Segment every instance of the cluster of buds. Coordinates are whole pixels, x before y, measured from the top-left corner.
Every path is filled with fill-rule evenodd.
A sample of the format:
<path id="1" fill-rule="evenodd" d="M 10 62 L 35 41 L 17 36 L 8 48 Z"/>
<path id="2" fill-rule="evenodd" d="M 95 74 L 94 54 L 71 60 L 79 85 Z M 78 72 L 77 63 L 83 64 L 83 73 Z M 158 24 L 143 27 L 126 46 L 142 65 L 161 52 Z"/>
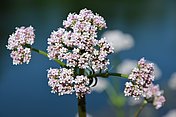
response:
<path id="1" fill-rule="evenodd" d="M 147 88 L 145 90 L 144 96 L 146 99 L 147 100 L 150 102 L 150 100 L 153 105 L 153 107 L 154 105 L 156 109 L 158 109 L 163 106 L 163 104 L 166 100 L 164 96 L 163 95 L 163 91 L 160 90 L 159 85 L 156 85 L 152 84 Z"/>
<path id="2" fill-rule="evenodd" d="M 12 35 L 11 34 L 8 40 L 8 43 L 7 47 L 6 45 L 7 49 L 12 50 L 11 54 L 10 55 L 13 60 L 13 64 L 15 65 L 19 64 L 26 63 L 28 64 L 31 58 L 31 52 L 30 48 L 25 47 L 25 45 L 32 45 L 34 43 L 35 33 L 34 35 L 34 30 L 32 26 L 30 26 L 26 28 L 24 27 L 16 28 L 15 34 L 14 32 Z"/>
<path id="3" fill-rule="evenodd" d="M 103 38 L 99 40 L 96 39 L 97 35 L 97 30 L 99 30 L 103 28 L 106 28 L 106 24 L 103 18 L 97 14 L 95 15 L 93 14 L 91 10 L 90 10 L 85 9 L 81 10 L 79 14 L 69 14 L 66 20 L 63 22 L 64 28 L 60 28 L 56 31 L 53 31 L 48 39 L 48 43 L 49 45 L 47 49 L 49 58 L 52 59 L 66 60 L 67 62 L 67 66 L 70 67 L 79 67 L 80 69 L 84 69 L 92 67 L 94 71 L 102 70 L 106 70 L 109 63 L 109 61 L 107 58 L 108 55 L 113 52 L 113 49 L 105 39 Z"/>
<path id="4" fill-rule="evenodd" d="M 76 76 L 76 78 L 74 78 L 74 73 L 73 69 L 62 68 L 60 69 L 51 69 L 51 67 L 48 71 L 48 80 L 49 78 L 48 84 L 51 88 L 52 86 L 52 91 L 50 92 L 55 93 L 59 94 L 57 95 L 71 94 L 75 92 L 78 97 L 82 97 L 85 94 L 90 93 L 90 87 L 88 86 L 89 82 L 89 80 L 86 76 L 80 75 L 82 76 Z"/>
<path id="5" fill-rule="evenodd" d="M 138 61 L 138 63 L 137 68 L 134 68 L 130 74 L 128 78 L 130 81 L 131 82 L 126 82 L 126 86 L 124 92 L 126 97 L 127 96 L 132 96 L 136 99 L 137 99 L 142 95 L 144 94 L 144 89 L 149 87 L 152 82 L 154 79 L 154 68 L 153 63 L 146 63 L 145 59 L 143 58 Z"/>
<path id="6" fill-rule="evenodd" d="M 89 72 L 98 72 L 102 70 L 107 70 L 107 66 L 109 63 L 109 59 L 106 57 L 110 54 L 113 53 L 113 49 L 110 45 L 105 38 L 97 39 L 97 31 L 103 29 L 101 28 L 106 28 L 106 24 L 104 19 L 100 16 L 98 14 L 94 14 L 91 10 L 83 9 L 77 14 L 73 13 L 68 15 L 67 20 L 63 21 L 64 28 L 58 28 L 58 30 L 57 31 L 53 31 L 48 39 L 48 46 L 47 50 L 48 52 L 48 56 L 51 60 L 54 59 L 58 59 L 66 63 L 67 68 L 76 70 L 75 69 L 75 68 L 79 71 L 80 69 L 89 70 Z M 73 79 L 72 85 L 63 85 L 63 84 L 59 82 L 55 83 L 51 83 L 50 79 L 49 83 L 52 88 L 52 92 L 57 92 L 60 94 L 70 94 L 74 91 L 76 92 L 76 96 L 79 97 L 83 96 L 85 94 L 90 92 L 90 87 L 88 87 L 89 81 L 89 80 L 85 74 L 85 73 L 80 74 L 78 72 L 77 75 L 73 76 L 73 78 L 69 75 L 65 77 L 67 77 L 72 78 L 69 80 Z M 62 88 L 69 86 L 70 89 L 69 93 L 63 91 L 66 91 L 64 90 L 58 90 L 58 88 L 55 88 L 55 84 L 62 85 Z M 62 74 L 61 70 L 59 74 Z M 71 88 L 70 87 L 73 87 L 73 89 Z M 54 79 L 53 82 L 55 82 Z M 61 91 L 63 92 L 58 92 Z"/>
<path id="7" fill-rule="evenodd" d="M 152 99 L 153 104 L 157 109 L 160 108 L 165 101 L 165 100 L 164 96 L 160 96 L 162 95 L 162 91 L 159 91 L 159 87 L 158 86 L 154 86 L 153 83 L 155 77 L 154 72 L 154 64 L 152 63 L 147 63 L 145 59 L 143 58 L 142 58 L 138 61 L 137 68 L 134 68 L 129 75 L 128 79 L 131 81 L 127 82 L 126 81 L 125 87 L 126 85 L 124 92 L 126 97 L 127 96 L 131 96 L 135 98 L 135 99 L 139 99 L 141 96 L 147 99 L 147 100 Z M 156 93 L 158 94 L 155 94 Z"/>

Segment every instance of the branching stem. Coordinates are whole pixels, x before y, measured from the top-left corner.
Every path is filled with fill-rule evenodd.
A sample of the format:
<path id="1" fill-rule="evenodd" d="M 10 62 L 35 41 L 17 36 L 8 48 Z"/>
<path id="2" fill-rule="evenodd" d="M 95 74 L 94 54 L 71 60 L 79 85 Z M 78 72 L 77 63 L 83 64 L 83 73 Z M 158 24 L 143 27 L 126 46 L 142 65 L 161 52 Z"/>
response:
<path id="1" fill-rule="evenodd" d="M 47 57 L 48 57 L 48 54 L 45 52 L 41 50 L 39 50 L 35 48 L 33 48 L 33 47 L 29 45 L 25 45 L 25 46 L 38 53 Z M 58 63 L 61 67 L 66 67 L 66 64 L 61 61 L 57 59 L 53 59 L 54 61 Z"/>
<path id="2" fill-rule="evenodd" d="M 97 77 L 101 77 L 106 78 L 110 76 L 116 76 L 124 78 L 128 78 L 128 75 L 127 74 L 115 73 L 111 73 L 108 72 L 104 73 L 100 73 L 94 74 L 87 76 L 90 78 Z"/>

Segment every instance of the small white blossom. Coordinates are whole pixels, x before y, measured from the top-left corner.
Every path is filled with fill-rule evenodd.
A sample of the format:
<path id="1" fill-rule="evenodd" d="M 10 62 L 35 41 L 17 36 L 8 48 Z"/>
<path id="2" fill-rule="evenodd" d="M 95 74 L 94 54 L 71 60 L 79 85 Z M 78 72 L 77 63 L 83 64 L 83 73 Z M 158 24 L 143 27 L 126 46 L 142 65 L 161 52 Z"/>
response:
<path id="1" fill-rule="evenodd" d="M 140 97 L 144 97 L 147 101 L 152 102 L 156 109 L 158 109 L 162 106 L 165 101 L 165 97 L 161 94 L 163 94 L 163 91 L 160 91 L 159 86 L 160 85 L 153 85 L 154 77 L 155 79 L 154 68 L 154 64 L 152 63 L 147 63 L 145 59 L 143 58 L 141 58 L 137 63 L 137 67 L 132 69 L 131 74 L 130 72 L 128 79 L 131 81 L 127 82 L 126 82 L 124 91 L 125 95 L 126 96 L 130 96 L 134 97 L 135 100 L 139 99 Z"/>
<path id="2" fill-rule="evenodd" d="M 89 78 L 88 80 L 87 76 L 80 75 L 82 76 L 76 76 L 75 80 L 74 81 L 75 85 L 74 83 L 74 87 L 76 94 L 76 96 L 79 98 L 83 97 L 85 94 L 89 94 L 91 91 L 89 85 L 88 87 L 89 83 Z"/>
<path id="3" fill-rule="evenodd" d="M 135 66 L 136 66 L 137 62 L 138 61 L 130 59 L 126 59 L 122 61 L 117 67 L 117 72 L 126 74 L 130 74 L 130 73 Z M 162 75 L 162 71 L 161 70 L 155 62 L 154 64 L 154 70 L 155 80 L 158 80 Z"/>
<path id="4" fill-rule="evenodd" d="M 35 33 L 34 35 L 34 30 L 32 26 L 26 27 L 26 28 L 22 26 L 23 27 L 18 28 L 17 26 L 16 29 L 15 33 L 14 33 L 11 35 L 10 36 L 8 40 L 8 42 L 7 49 L 11 50 L 15 49 L 19 46 L 21 46 L 27 44 L 32 45 L 34 43 Z"/>
<path id="5" fill-rule="evenodd" d="M 126 85 L 124 92 L 126 97 L 127 96 L 132 96 L 137 99 L 139 99 L 139 97 L 143 95 L 145 87 L 146 88 L 147 88 L 151 85 L 152 81 L 154 81 L 155 76 L 154 75 L 154 68 L 153 63 L 146 63 L 146 60 L 143 58 L 142 58 L 138 61 L 137 65 L 138 67 L 133 69 L 129 75 L 128 80 L 129 78 L 130 82 L 128 82 L 124 85 Z"/>
<path id="6" fill-rule="evenodd" d="M 134 97 L 135 100 L 138 100 L 139 98 L 143 93 L 143 91 L 142 91 L 140 86 L 139 85 L 135 85 L 131 82 L 126 82 L 125 85 L 125 91 L 124 89 L 125 96 L 130 96 Z"/>
<path id="7" fill-rule="evenodd" d="M 164 103 L 166 101 L 164 96 L 163 95 L 163 91 L 160 91 L 159 86 L 160 85 L 155 85 L 151 84 L 147 89 L 146 87 L 144 94 L 143 95 L 145 98 L 151 100 L 149 99 L 153 99 L 152 102 L 156 109 L 159 109 L 161 106 L 162 108 L 162 106 Z"/>
<path id="8" fill-rule="evenodd" d="M 13 64 L 16 65 L 24 63 L 28 64 L 31 58 L 31 50 L 29 48 L 25 48 L 25 49 L 21 46 L 20 46 L 15 49 L 17 50 L 13 50 L 10 55 L 13 60 Z"/>
<path id="9" fill-rule="evenodd" d="M 17 26 L 15 33 L 11 34 L 8 40 L 8 44 L 7 47 L 6 45 L 7 49 L 12 50 L 11 54 L 10 55 L 13 60 L 13 64 L 15 65 L 19 64 L 26 63 L 28 64 L 31 58 L 31 52 L 30 48 L 25 47 L 25 45 L 32 45 L 34 43 L 35 33 L 34 35 L 34 30 L 32 26 L 28 26 L 30 27 L 22 27 L 18 28 Z"/>
<path id="10" fill-rule="evenodd" d="M 71 94 L 75 92 L 77 97 L 80 98 L 84 95 L 87 94 L 89 94 L 91 91 L 89 85 L 89 78 L 88 80 L 87 76 L 82 75 L 74 77 L 74 73 L 73 69 L 68 69 L 64 68 L 58 69 L 54 69 L 50 68 L 48 71 L 48 75 L 47 75 L 49 80 L 48 83 L 48 84 L 52 89 L 51 93 L 57 93 L 58 95 Z"/>
<path id="11" fill-rule="evenodd" d="M 112 31 L 107 31 L 103 34 L 103 38 L 104 36 L 112 46 L 113 48 L 114 46 L 114 51 L 117 52 L 118 52 L 132 48 L 134 45 L 134 40 L 132 36 L 128 34 L 124 34 L 124 33 L 118 30 L 110 30 Z"/>
<path id="12" fill-rule="evenodd" d="M 72 69 L 68 69 L 64 68 L 60 69 L 54 69 L 50 68 L 48 71 L 48 75 L 47 75 L 49 80 L 48 83 L 48 84 L 52 89 L 52 91 L 50 92 L 54 93 L 58 93 L 58 95 L 71 94 L 74 92 L 73 85 L 74 82 L 73 71 Z"/>
<path id="13" fill-rule="evenodd" d="M 168 85 L 170 89 L 175 90 L 176 90 L 176 72 L 174 72 L 171 76 L 171 77 L 168 82 Z"/>

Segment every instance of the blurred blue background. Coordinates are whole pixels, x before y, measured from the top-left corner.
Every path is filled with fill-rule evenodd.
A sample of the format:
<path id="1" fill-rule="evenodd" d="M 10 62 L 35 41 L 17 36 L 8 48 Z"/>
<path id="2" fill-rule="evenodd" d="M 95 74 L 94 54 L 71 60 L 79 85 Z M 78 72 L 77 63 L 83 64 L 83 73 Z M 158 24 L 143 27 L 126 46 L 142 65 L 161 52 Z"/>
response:
<path id="1" fill-rule="evenodd" d="M 74 117 L 77 112 L 77 101 L 74 95 L 62 96 L 58 96 L 50 93 L 50 88 L 47 84 L 47 74 L 46 70 L 52 67 L 58 67 L 58 65 L 44 57 L 33 52 L 32 54 L 32 58 L 29 64 L 14 66 L 12 64 L 12 60 L 9 55 L 11 53 L 6 48 L 8 37 L 15 29 L 15 27 L 26 26 L 32 25 L 35 29 L 36 37 L 34 47 L 45 51 L 47 47 L 47 39 L 52 31 L 57 29 L 58 27 L 62 27 L 62 22 L 70 12 L 79 12 L 80 9 L 86 8 L 91 10 L 95 13 L 99 14 L 105 18 L 108 28 L 102 31 L 100 31 L 99 36 L 106 30 L 114 30 L 118 29 L 133 36 L 136 45 L 130 50 L 121 52 L 111 56 L 112 63 L 116 63 L 117 58 L 122 60 L 127 58 L 137 60 L 143 56 L 147 59 L 157 64 L 162 72 L 162 77 L 156 82 L 161 85 L 160 87 L 165 90 L 165 94 L 167 101 L 164 107 L 158 110 L 151 110 L 153 117 L 161 117 L 167 113 L 171 109 L 176 108 L 176 102 L 174 98 L 176 95 L 175 91 L 168 88 L 167 82 L 173 72 L 176 72 L 176 67 L 175 63 L 176 57 L 176 0 L 148 0 L 146 1 L 136 0 L 63 0 L 5 0 L 0 3 L 0 43 L 1 41 L 0 51 L 0 117 Z M 87 111 L 94 117 L 106 117 L 108 116 L 115 117 L 115 110 L 108 100 L 107 95 L 103 93 L 99 94 L 94 92 L 92 94 L 87 96 Z M 126 111 L 134 107 L 127 106 Z M 148 110 L 144 109 L 144 114 Z M 145 114 L 141 115 L 141 117 L 145 117 Z"/>

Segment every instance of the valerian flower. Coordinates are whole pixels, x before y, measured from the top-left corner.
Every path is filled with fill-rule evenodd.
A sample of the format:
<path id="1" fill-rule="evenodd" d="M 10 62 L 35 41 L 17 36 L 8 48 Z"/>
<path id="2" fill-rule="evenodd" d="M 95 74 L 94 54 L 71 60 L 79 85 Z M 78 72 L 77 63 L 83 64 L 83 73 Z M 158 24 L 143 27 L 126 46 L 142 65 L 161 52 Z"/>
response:
<path id="1" fill-rule="evenodd" d="M 165 101 L 165 97 L 162 95 L 163 93 L 164 92 L 159 90 L 159 85 L 153 85 L 154 77 L 155 79 L 154 70 L 154 64 L 152 63 L 147 63 L 145 59 L 143 58 L 138 61 L 137 68 L 134 68 L 129 75 L 128 79 L 131 81 L 127 82 L 126 81 L 125 87 L 126 85 L 124 92 L 126 97 L 127 96 L 131 96 L 135 98 L 135 99 L 139 99 L 140 97 L 144 97 L 149 103 L 153 103 L 153 104 L 157 110 L 158 109 L 162 106 Z"/>
<path id="2" fill-rule="evenodd" d="M 90 93 L 90 87 L 88 86 L 89 84 L 89 78 L 88 80 L 87 76 L 82 75 L 78 76 L 77 75 L 75 79 L 74 77 L 74 73 L 73 69 L 68 69 L 64 68 L 58 69 L 54 69 L 50 68 L 48 71 L 48 77 L 49 79 L 48 84 L 51 88 L 52 86 L 52 91 L 50 92 L 55 93 L 59 94 L 57 95 L 72 94 L 74 92 L 76 92 L 76 96 L 78 97 L 82 97 L 85 94 Z"/>
<path id="3" fill-rule="evenodd" d="M 74 74 L 72 69 L 68 69 L 64 68 L 60 69 L 54 69 L 50 68 L 48 71 L 48 77 L 49 79 L 48 84 L 51 88 L 52 86 L 52 91 L 50 92 L 54 93 L 58 93 L 58 95 L 71 94 L 74 92 L 73 87 L 74 79 L 73 74 Z"/>
<path id="4" fill-rule="evenodd" d="M 130 81 L 125 84 L 126 86 L 125 91 L 124 89 L 125 96 L 131 96 L 135 98 L 136 99 L 137 99 L 141 96 L 143 95 L 144 91 L 144 89 L 149 87 L 152 82 L 153 80 L 154 82 L 154 68 L 153 63 L 146 63 L 146 60 L 143 58 L 139 60 L 137 65 L 138 67 L 133 69 L 131 73 L 130 73 L 128 78 Z"/>
<path id="5" fill-rule="evenodd" d="M 58 59 L 66 63 L 67 68 L 73 68 L 75 74 L 74 75 L 72 79 L 73 81 L 71 86 L 71 84 L 67 85 L 62 85 L 63 87 L 62 88 L 69 86 L 69 88 L 72 87 L 73 92 L 75 92 L 77 97 L 80 97 L 90 92 L 89 80 L 85 74 L 83 73 L 78 73 L 76 72 L 84 68 L 84 73 L 87 69 L 90 72 L 98 72 L 102 70 L 107 70 L 107 65 L 110 64 L 109 59 L 106 57 L 110 54 L 113 53 L 113 49 L 110 45 L 105 38 L 97 39 L 97 31 L 107 27 L 104 18 L 98 15 L 99 14 L 94 14 L 91 10 L 83 9 L 79 12 L 79 14 L 74 13 L 70 13 L 67 18 L 67 20 L 64 20 L 63 23 L 64 28 L 58 28 L 58 30 L 52 32 L 49 38 L 48 39 L 48 46 L 47 50 L 48 52 L 48 56 L 51 60 L 54 59 Z M 58 87 L 56 88 L 55 81 L 52 81 L 55 83 L 49 83 L 52 88 L 52 93 L 53 92 L 57 92 L 60 94 L 65 94 L 65 92 L 59 92 Z M 58 85 L 60 85 L 60 82 L 57 82 Z M 58 89 L 56 90 L 53 91 L 53 89 Z M 65 77 L 70 77 L 69 75 Z M 77 69 L 77 71 L 74 70 Z M 60 71 L 59 74 L 61 73 Z M 50 79 L 49 82 L 51 81 Z M 70 93 L 71 94 L 72 90 Z"/>
<path id="6" fill-rule="evenodd" d="M 10 55 L 13 60 L 13 64 L 17 65 L 18 64 L 26 63 L 28 64 L 31 58 L 31 52 L 30 48 L 25 47 L 25 45 L 32 45 L 34 43 L 35 33 L 34 35 L 34 30 L 32 26 L 26 27 L 26 28 L 22 26 L 23 27 L 18 28 L 17 26 L 15 33 L 11 34 L 8 40 L 8 44 L 7 47 L 6 45 L 7 49 L 12 50 L 11 54 Z"/>
<path id="7" fill-rule="evenodd" d="M 163 106 L 163 105 L 166 100 L 164 96 L 163 95 L 164 92 L 159 89 L 159 85 L 156 85 L 152 84 L 147 88 L 145 89 L 144 96 L 146 99 L 147 100 L 148 100 L 154 105 L 156 109 L 158 109 Z"/>

